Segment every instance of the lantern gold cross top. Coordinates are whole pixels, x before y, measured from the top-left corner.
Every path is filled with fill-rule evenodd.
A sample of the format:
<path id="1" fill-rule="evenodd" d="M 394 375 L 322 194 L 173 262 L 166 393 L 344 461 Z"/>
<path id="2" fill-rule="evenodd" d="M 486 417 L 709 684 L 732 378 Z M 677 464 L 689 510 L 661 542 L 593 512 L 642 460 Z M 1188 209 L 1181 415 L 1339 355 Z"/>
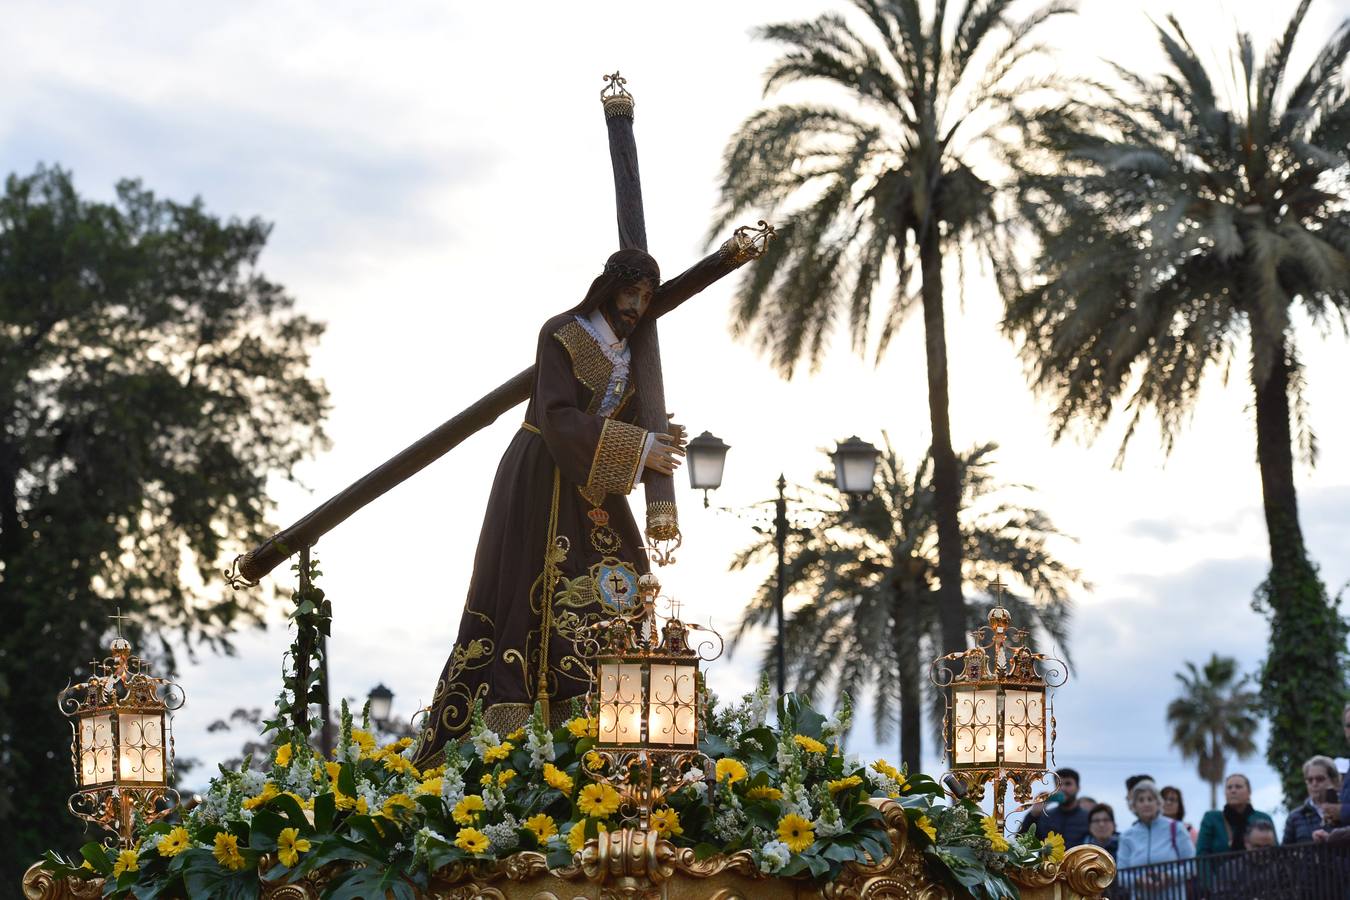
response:
<path id="1" fill-rule="evenodd" d="M 107 616 L 116 623 L 118 637 L 122 637 L 122 622 L 130 618 L 121 614 L 119 605 L 115 614 Z"/>

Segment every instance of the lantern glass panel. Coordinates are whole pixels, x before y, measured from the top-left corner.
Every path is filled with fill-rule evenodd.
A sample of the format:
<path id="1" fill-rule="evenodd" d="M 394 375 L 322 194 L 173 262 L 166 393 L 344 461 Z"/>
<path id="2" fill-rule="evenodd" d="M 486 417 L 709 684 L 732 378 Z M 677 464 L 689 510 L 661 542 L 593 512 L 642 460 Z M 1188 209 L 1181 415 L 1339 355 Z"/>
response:
<path id="1" fill-rule="evenodd" d="M 649 720 L 648 735 L 650 743 L 681 746 L 693 746 L 697 739 L 695 723 L 695 666 L 668 664 L 652 664 L 649 673 Z"/>
<path id="2" fill-rule="evenodd" d="M 1046 729 L 1045 722 L 1046 716 L 1044 691 L 1037 689 L 1009 689 L 1004 691 L 1004 723 L 1003 754 L 1005 762 L 1011 764 L 1043 767 L 1046 756 L 1045 737 Z"/>
<path id="3" fill-rule="evenodd" d="M 118 717 L 119 779 L 123 782 L 164 783 L 165 778 L 163 717 L 159 714 L 129 713 L 121 712 Z"/>
<path id="4" fill-rule="evenodd" d="M 88 787 L 113 781 L 113 749 L 112 716 L 109 712 L 80 717 L 78 744 L 81 787 Z"/>
<path id="5" fill-rule="evenodd" d="M 689 478 L 692 489 L 713 490 L 718 488 L 722 482 L 728 446 L 718 438 L 705 431 L 686 445 Z"/>
<path id="6" fill-rule="evenodd" d="M 643 668 L 640 664 L 620 663 L 601 663 L 600 668 L 600 692 L 598 726 L 598 740 L 603 743 L 614 744 L 632 744 L 642 742 Z"/>
<path id="7" fill-rule="evenodd" d="M 998 691 L 992 688 L 966 689 L 954 689 L 952 749 L 954 764 L 958 766 L 991 764 L 997 760 L 998 738 Z"/>

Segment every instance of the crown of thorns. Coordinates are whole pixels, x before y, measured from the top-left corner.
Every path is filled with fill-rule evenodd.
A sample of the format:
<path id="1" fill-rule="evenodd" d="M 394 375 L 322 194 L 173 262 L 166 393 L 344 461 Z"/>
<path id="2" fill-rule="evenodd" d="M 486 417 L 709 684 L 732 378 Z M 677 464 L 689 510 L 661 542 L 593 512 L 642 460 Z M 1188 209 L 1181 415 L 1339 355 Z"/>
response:
<path id="1" fill-rule="evenodd" d="M 605 265 L 603 270 L 605 274 L 613 275 L 625 281 L 631 282 L 648 281 L 654 281 L 655 277 L 651 273 L 636 266 L 624 263 L 610 263 Z"/>

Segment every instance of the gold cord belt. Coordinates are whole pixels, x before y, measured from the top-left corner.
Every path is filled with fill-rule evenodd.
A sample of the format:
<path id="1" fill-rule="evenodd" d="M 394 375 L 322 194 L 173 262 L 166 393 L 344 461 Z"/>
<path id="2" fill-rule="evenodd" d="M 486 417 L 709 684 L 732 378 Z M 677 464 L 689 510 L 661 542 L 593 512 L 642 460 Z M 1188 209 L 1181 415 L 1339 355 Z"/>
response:
<path id="1" fill-rule="evenodd" d="M 528 422 L 522 421 L 521 426 L 523 429 L 538 435 L 542 435 L 541 430 L 536 426 Z"/>

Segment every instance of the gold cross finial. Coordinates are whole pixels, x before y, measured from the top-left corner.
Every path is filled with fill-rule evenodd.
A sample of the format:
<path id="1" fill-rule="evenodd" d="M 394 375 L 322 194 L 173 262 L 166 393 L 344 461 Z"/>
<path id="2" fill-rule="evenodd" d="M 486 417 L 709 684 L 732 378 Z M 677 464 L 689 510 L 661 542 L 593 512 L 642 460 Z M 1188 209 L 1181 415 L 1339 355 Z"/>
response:
<path id="1" fill-rule="evenodd" d="M 1001 580 L 1001 575 L 996 575 L 995 580 L 990 585 L 991 590 L 994 592 L 996 604 L 1001 606 L 1004 598 L 1005 586 Z"/>
<path id="2" fill-rule="evenodd" d="M 122 637 L 122 621 L 127 619 L 130 617 L 123 616 L 120 612 L 120 605 L 118 605 L 116 614 L 108 616 L 108 618 L 115 621 L 119 638 Z"/>

